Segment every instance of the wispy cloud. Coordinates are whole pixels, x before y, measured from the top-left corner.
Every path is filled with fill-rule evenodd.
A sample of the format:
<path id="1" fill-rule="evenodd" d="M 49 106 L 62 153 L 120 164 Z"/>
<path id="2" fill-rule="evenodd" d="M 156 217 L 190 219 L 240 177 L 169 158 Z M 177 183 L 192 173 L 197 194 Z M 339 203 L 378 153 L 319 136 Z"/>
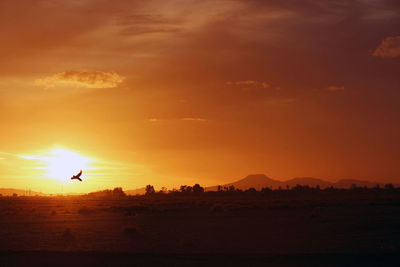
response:
<path id="1" fill-rule="evenodd" d="M 168 19 L 161 14 L 133 14 L 129 15 L 118 18 L 117 23 L 121 28 L 122 26 L 121 34 L 126 35 L 138 35 L 142 34 L 163 33 L 176 32 L 180 30 L 181 25 L 183 21 L 176 19 Z"/>
<path id="2" fill-rule="evenodd" d="M 38 79 L 34 82 L 38 85 L 41 85 L 47 88 L 55 87 L 57 85 L 74 85 L 78 87 L 95 88 L 113 88 L 122 82 L 125 78 L 114 72 L 92 71 L 83 71 L 69 70 L 46 77 Z"/>
<path id="3" fill-rule="evenodd" d="M 202 118 L 196 118 L 188 117 L 186 118 L 181 118 L 182 121 L 195 121 L 204 122 L 209 120 Z"/>
<path id="4" fill-rule="evenodd" d="M 165 119 L 151 118 L 147 120 L 150 122 L 154 122 L 171 121 L 190 121 L 205 122 L 209 120 L 204 118 L 198 117 L 183 117 L 185 118 L 173 119 Z"/>
<path id="5" fill-rule="evenodd" d="M 263 81 L 245 80 L 243 81 L 239 81 L 227 82 L 228 85 L 241 86 L 253 87 L 262 88 L 266 88 L 270 87 L 270 84 L 264 81 Z"/>
<path id="6" fill-rule="evenodd" d="M 376 49 L 373 54 L 373 56 L 376 56 L 386 58 L 392 58 L 399 57 L 400 55 L 400 36 L 397 36 L 393 37 L 388 37 L 384 39 Z"/>

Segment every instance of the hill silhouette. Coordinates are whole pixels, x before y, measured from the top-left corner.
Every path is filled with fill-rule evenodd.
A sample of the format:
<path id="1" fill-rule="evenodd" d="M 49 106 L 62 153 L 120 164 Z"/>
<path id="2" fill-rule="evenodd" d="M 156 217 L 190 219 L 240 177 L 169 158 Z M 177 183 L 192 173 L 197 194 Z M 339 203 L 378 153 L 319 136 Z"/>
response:
<path id="1" fill-rule="evenodd" d="M 382 187 L 385 185 L 382 183 L 374 182 L 358 180 L 354 179 L 342 179 L 336 182 L 332 182 L 317 178 L 309 177 L 297 177 L 289 180 L 283 181 L 276 180 L 269 177 L 264 174 L 251 174 L 242 179 L 238 180 L 234 182 L 221 185 L 223 189 L 225 187 L 233 186 L 237 189 L 246 190 L 250 188 L 255 188 L 256 190 L 260 190 L 267 187 L 272 189 L 285 188 L 289 187 L 290 188 L 294 187 L 298 185 L 314 187 L 319 186 L 321 189 L 329 187 L 342 188 L 347 189 L 354 185 L 358 187 L 366 187 L 370 188 L 378 186 Z M 218 186 L 205 187 L 205 191 L 218 191 Z"/>
<path id="2" fill-rule="evenodd" d="M 240 189 L 245 190 L 252 187 L 256 189 L 256 190 L 260 190 L 265 187 L 273 188 L 277 188 L 280 186 L 282 186 L 282 182 L 277 180 L 272 179 L 267 176 L 263 174 L 252 174 L 250 175 L 249 175 L 244 178 L 234 182 L 222 185 L 224 187 L 228 187 L 233 185 L 236 189 Z M 217 191 L 218 187 L 219 186 L 214 186 L 210 187 L 205 187 L 206 191 Z"/>
<path id="3" fill-rule="evenodd" d="M 0 194 L 4 196 L 11 196 L 14 194 L 16 194 L 20 196 L 36 196 L 36 195 L 40 196 L 44 196 L 47 195 L 41 192 L 38 192 L 34 191 L 26 190 L 11 188 L 0 188 Z"/>

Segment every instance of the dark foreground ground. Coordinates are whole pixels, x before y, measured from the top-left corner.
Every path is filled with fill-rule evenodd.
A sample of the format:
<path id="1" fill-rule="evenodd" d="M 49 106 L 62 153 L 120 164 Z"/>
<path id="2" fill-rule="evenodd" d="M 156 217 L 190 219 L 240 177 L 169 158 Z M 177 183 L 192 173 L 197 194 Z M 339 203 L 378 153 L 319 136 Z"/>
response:
<path id="1" fill-rule="evenodd" d="M 120 199 L 93 199 L 82 197 L 32 197 L 0 198 L 0 266 L 25 265 L 77 265 L 82 266 L 111 265 L 218 266 L 225 265 L 262 266 L 400 266 L 400 196 L 396 193 L 353 193 L 298 195 L 272 197 L 244 195 L 206 195 L 139 197 Z"/>
<path id="2" fill-rule="evenodd" d="M 400 255 L 391 253 L 369 254 L 299 254 L 277 255 L 253 254 L 154 254 L 110 253 L 87 252 L 2 252 L 0 255 L 1 266 L 156 266 L 262 266 L 363 266 L 399 266 L 400 260 Z"/>

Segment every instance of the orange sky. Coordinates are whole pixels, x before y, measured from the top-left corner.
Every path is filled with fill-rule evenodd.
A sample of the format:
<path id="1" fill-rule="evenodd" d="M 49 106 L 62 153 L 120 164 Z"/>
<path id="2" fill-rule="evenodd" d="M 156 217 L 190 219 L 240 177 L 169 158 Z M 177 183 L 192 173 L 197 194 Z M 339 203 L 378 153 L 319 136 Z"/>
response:
<path id="1" fill-rule="evenodd" d="M 275 179 L 287 179 L 299 176 L 310 176 L 331 180 L 350 178 L 400 183 L 400 123 L 400 74 L 400 4 L 396 1 L 380 1 L 368 0 L 348 1 L 290 0 L 286 1 L 258 0 L 170 1 L 82 0 L 76 1 L 46 0 L 1 0 L 0 5 L 0 59 L 0 187 L 28 188 L 46 192 L 84 192 L 119 186 L 130 190 L 150 184 L 171 188 L 184 184 L 214 185 L 233 181 L 251 173 L 264 173 Z M 86 183 L 72 185 L 47 177 L 39 158 L 48 157 L 54 149 L 63 149 L 91 159 L 92 169 L 85 170 Z M 65 172 L 67 179 L 75 173 Z"/>

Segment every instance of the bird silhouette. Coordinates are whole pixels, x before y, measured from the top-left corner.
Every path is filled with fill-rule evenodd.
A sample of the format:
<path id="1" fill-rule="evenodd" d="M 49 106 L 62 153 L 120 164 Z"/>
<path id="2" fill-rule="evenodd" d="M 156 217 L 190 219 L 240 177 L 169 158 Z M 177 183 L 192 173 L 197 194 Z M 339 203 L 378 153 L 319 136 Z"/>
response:
<path id="1" fill-rule="evenodd" d="M 71 177 L 71 180 L 77 179 L 77 180 L 81 181 L 83 180 L 79 177 L 82 175 L 82 170 L 80 170 L 80 172 L 78 174 Z"/>

